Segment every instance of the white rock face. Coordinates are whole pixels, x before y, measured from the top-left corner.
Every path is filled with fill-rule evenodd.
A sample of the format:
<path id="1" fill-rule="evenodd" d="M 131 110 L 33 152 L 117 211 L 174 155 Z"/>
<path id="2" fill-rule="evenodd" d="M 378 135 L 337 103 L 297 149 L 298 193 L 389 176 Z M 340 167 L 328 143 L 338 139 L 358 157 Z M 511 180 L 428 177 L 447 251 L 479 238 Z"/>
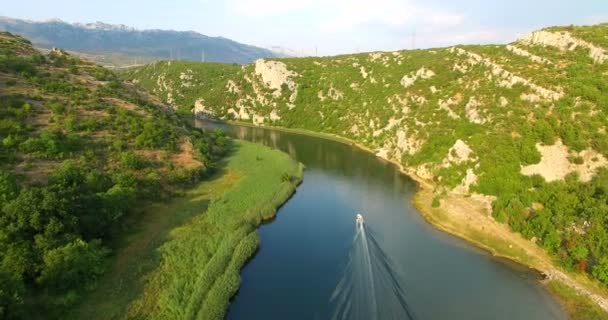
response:
<path id="1" fill-rule="evenodd" d="M 255 74 L 261 77 L 264 83 L 268 88 L 276 90 L 280 93 L 282 85 L 285 84 L 287 85 L 290 91 L 295 91 L 297 84 L 290 78 L 297 76 L 297 73 L 294 72 L 287 69 L 286 65 L 282 62 L 278 61 L 266 61 L 263 59 L 258 59 L 255 63 Z"/>
<path id="2" fill-rule="evenodd" d="M 509 102 L 506 98 L 501 96 L 499 99 L 499 104 L 501 107 L 505 107 L 508 106 Z"/>
<path id="3" fill-rule="evenodd" d="M 379 149 L 376 151 L 376 156 L 383 159 L 389 159 L 388 154 L 389 151 L 388 148 L 384 147 Z"/>
<path id="4" fill-rule="evenodd" d="M 388 123 L 385 127 L 374 131 L 372 135 L 373 136 L 375 137 L 381 134 L 382 132 L 391 130 L 393 128 L 397 125 L 400 124 L 403 119 L 400 119 L 390 118 Z"/>
<path id="5" fill-rule="evenodd" d="M 542 99 L 538 95 L 534 94 L 521 93 L 520 98 L 524 101 L 530 102 L 533 103 L 540 102 Z"/>
<path id="6" fill-rule="evenodd" d="M 383 57 L 383 53 L 379 52 L 373 52 L 369 54 L 370 60 L 371 62 L 375 62 L 377 60 L 381 59 Z"/>
<path id="7" fill-rule="evenodd" d="M 276 121 L 281 119 L 281 118 L 278 114 L 276 110 L 272 110 L 272 111 L 269 116 L 271 121 Z"/>
<path id="8" fill-rule="evenodd" d="M 587 182 L 591 180 L 599 168 L 608 166 L 608 161 L 603 155 L 592 149 L 586 149 L 579 153 L 569 151 L 567 146 L 563 145 L 562 141 L 558 140 L 554 145 L 544 146 L 540 144 L 535 145 L 537 149 L 541 154 L 541 161 L 537 164 L 521 167 L 521 174 L 529 176 L 539 174 L 548 182 L 562 180 L 570 173 L 575 172 L 579 174 L 580 181 Z M 582 164 L 575 164 L 570 162 L 568 158 L 570 155 L 580 157 L 584 160 Z"/>
<path id="9" fill-rule="evenodd" d="M 170 82 L 167 81 L 165 76 L 166 75 L 162 74 L 157 77 L 156 85 L 157 83 L 157 88 L 158 88 L 163 91 L 172 91 L 172 89 L 170 85 Z"/>
<path id="10" fill-rule="evenodd" d="M 473 97 L 471 97 L 467 104 L 465 106 L 465 111 L 468 119 L 472 122 L 478 124 L 483 124 L 487 122 L 488 120 L 479 113 L 478 108 L 482 105 Z"/>
<path id="11" fill-rule="evenodd" d="M 317 94 L 318 99 L 322 102 L 326 100 L 327 98 L 325 96 L 323 91 L 321 90 L 319 90 Z"/>
<path id="12" fill-rule="evenodd" d="M 265 118 L 262 116 L 255 114 L 253 116 L 253 124 L 258 125 L 260 125 L 264 123 Z"/>
<path id="13" fill-rule="evenodd" d="M 545 58 L 534 55 L 529 52 L 525 50 L 512 45 L 507 45 L 506 48 L 509 51 L 521 56 L 526 57 L 535 62 L 543 64 L 551 64 L 551 62 Z"/>
<path id="14" fill-rule="evenodd" d="M 435 74 L 432 70 L 427 69 L 423 66 L 422 68 L 403 77 L 400 82 L 403 87 L 407 88 L 411 86 L 419 79 L 429 79 L 436 75 Z"/>
<path id="15" fill-rule="evenodd" d="M 440 99 L 438 102 L 439 104 L 439 109 L 443 110 L 447 112 L 449 117 L 453 119 L 459 119 L 460 117 L 459 115 L 454 112 L 451 108 L 451 106 L 457 105 L 461 101 L 461 97 L 457 95 L 458 96 L 452 97 L 451 96 L 448 100 L 444 101 Z"/>
<path id="16" fill-rule="evenodd" d="M 428 165 L 424 164 L 422 165 L 420 165 L 413 170 L 415 175 L 416 175 L 422 179 L 425 180 L 432 180 L 434 176 L 432 171 L 429 167 Z"/>
<path id="17" fill-rule="evenodd" d="M 214 113 L 211 109 L 206 107 L 202 98 L 198 98 L 195 102 L 193 111 L 195 115 L 195 116 L 205 118 L 210 118 L 214 117 Z"/>
<path id="18" fill-rule="evenodd" d="M 608 58 L 608 54 L 603 48 L 595 46 L 595 45 L 574 37 L 568 32 L 559 32 L 537 31 L 526 35 L 520 39 L 519 42 L 528 45 L 534 45 L 549 46 L 558 48 L 561 50 L 567 50 L 571 51 L 579 47 L 588 49 L 590 58 L 596 63 L 604 63 Z"/>
<path id="19" fill-rule="evenodd" d="M 468 71 L 468 67 L 464 64 L 455 63 L 452 68 L 452 71 L 457 71 L 463 74 L 466 74 Z"/>
<path id="20" fill-rule="evenodd" d="M 326 96 L 322 90 L 318 91 L 317 96 L 321 102 L 325 101 L 328 98 L 333 99 L 331 100 L 337 101 L 343 99 L 344 95 L 345 94 L 341 91 L 332 86 L 328 89 L 327 96 Z"/>
<path id="21" fill-rule="evenodd" d="M 245 107 L 241 106 L 237 115 L 237 118 L 240 119 L 245 120 L 249 120 L 251 118 Z"/>
<path id="22" fill-rule="evenodd" d="M 465 194 L 469 193 L 469 191 L 471 186 L 476 184 L 478 180 L 477 176 L 474 172 L 472 168 L 468 168 L 466 172 L 465 176 L 461 182 L 461 184 L 456 187 L 453 191 L 459 193 Z"/>
<path id="23" fill-rule="evenodd" d="M 510 88 L 516 84 L 521 84 L 529 87 L 537 94 L 547 100 L 560 100 L 564 93 L 560 91 L 556 91 L 544 88 L 533 83 L 529 80 L 516 75 L 506 70 L 499 65 L 496 64 L 490 60 L 472 52 L 470 52 L 460 48 L 453 48 L 458 55 L 466 55 L 469 59 L 467 60 L 469 64 L 473 65 L 482 64 L 490 68 L 493 75 L 502 80 L 498 82 L 499 86 Z"/>
<path id="24" fill-rule="evenodd" d="M 232 80 L 229 80 L 227 83 L 226 87 L 229 93 L 233 93 L 238 94 L 242 91 L 241 90 L 237 84 Z"/>
<path id="25" fill-rule="evenodd" d="M 442 163 L 442 167 L 449 167 L 453 164 L 459 164 L 470 161 L 475 160 L 472 156 L 473 151 L 463 140 L 458 139 L 454 144 L 449 150 L 447 155 L 444 159 Z"/>
<path id="26" fill-rule="evenodd" d="M 181 87 L 183 87 L 188 88 L 192 86 L 193 75 L 193 71 L 191 69 L 187 69 L 186 72 L 181 72 L 179 77 L 182 82 L 181 83 Z"/>
<path id="27" fill-rule="evenodd" d="M 237 119 L 238 119 L 239 114 L 238 113 L 234 108 L 229 108 L 227 111 L 228 114 L 232 114 L 236 120 Z"/>
<path id="28" fill-rule="evenodd" d="M 365 79 L 367 78 L 369 74 L 366 70 L 365 67 L 361 66 L 360 68 L 360 72 L 363 78 Z"/>
<path id="29" fill-rule="evenodd" d="M 404 154 L 412 155 L 419 151 L 422 146 L 422 141 L 416 139 L 415 137 L 411 136 L 408 137 L 404 129 L 398 129 L 396 136 L 396 144 L 395 148 L 396 158 L 398 159 Z"/>

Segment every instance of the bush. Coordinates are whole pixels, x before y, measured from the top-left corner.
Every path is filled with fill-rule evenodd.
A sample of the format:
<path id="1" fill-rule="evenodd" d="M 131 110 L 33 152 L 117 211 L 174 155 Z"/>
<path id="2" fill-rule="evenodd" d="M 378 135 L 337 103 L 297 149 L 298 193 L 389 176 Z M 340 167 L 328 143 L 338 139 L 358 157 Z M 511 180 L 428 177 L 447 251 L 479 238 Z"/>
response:
<path id="1" fill-rule="evenodd" d="M 143 156 L 132 152 L 122 152 L 120 155 L 120 162 L 122 166 L 128 169 L 136 170 L 140 170 L 145 168 L 150 165 L 149 160 Z"/>
<path id="2" fill-rule="evenodd" d="M 74 153 L 80 149 L 82 144 L 81 138 L 75 134 L 67 134 L 67 135 L 60 131 L 47 131 L 42 132 L 39 137 L 31 137 L 19 145 L 22 152 L 28 153 L 32 153 L 42 158 L 50 159 L 57 158 L 63 158 Z"/>
<path id="3" fill-rule="evenodd" d="M 432 202 L 432 206 L 433 208 L 437 208 L 440 207 L 440 202 L 439 195 L 438 197 L 437 195 L 433 197 Z"/>
<path id="4" fill-rule="evenodd" d="M 23 314 L 23 310 L 25 290 L 24 284 L 20 276 L 2 269 L 0 265 L 0 319 L 19 319 Z"/>
<path id="5" fill-rule="evenodd" d="M 103 272 L 105 268 L 104 263 L 104 259 L 110 251 L 102 246 L 100 241 L 86 242 L 78 238 L 63 246 L 47 251 L 43 258 L 43 264 L 41 273 L 37 280 L 40 283 L 60 292 L 64 292 L 71 289 L 77 288 L 82 286 L 86 287 L 92 284 Z"/>

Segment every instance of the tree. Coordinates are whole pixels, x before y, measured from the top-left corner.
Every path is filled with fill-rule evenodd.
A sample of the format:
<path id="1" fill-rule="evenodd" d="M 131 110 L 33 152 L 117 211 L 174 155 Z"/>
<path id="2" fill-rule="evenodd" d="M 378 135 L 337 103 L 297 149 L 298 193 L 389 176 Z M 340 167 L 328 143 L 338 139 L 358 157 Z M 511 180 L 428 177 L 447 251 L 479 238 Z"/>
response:
<path id="1" fill-rule="evenodd" d="M 602 282 L 608 285 L 608 257 L 603 257 L 601 258 L 600 258 L 597 264 L 592 268 L 592 272 L 593 276 Z"/>
<path id="2" fill-rule="evenodd" d="M 0 171 L 0 204 L 3 204 L 13 199 L 17 196 L 19 192 L 19 188 L 13 175 L 7 172 Z"/>
<path id="3" fill-rule="evenodd" d="M 47 251 L 44 255 L 43 260 L 42 272 L 38 278 L 38 282 L 47 286 L 51 289 L 61 292 L 90 285 L 103 273 L 105 268 L 103 260 L 109 252 L 108 249 L 104 248 L 99 240 L 95 240 L 90 242 L 86 242 L 79 238 L 65 245 L 52 250 Z"/>
<path id="4" fill-rule="evenodd" d="M 25 289 L 21 276 L 4 270 L 0 269 L 0 319 L 19 319 L 22 314 L 23 300 Z"/>

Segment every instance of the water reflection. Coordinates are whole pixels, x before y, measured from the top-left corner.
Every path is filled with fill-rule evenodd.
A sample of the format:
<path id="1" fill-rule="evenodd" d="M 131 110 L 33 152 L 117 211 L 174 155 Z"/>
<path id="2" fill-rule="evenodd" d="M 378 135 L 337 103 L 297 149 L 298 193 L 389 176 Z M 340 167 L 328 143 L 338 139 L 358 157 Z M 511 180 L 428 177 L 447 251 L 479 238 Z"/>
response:
<path id="1" fill-rule="evenodd" d="M 260 229 L 261 247 L 255 258 L 242 270 L 242 286 L 229 311 L 228 319 L 330 319 L 329 300 L 346 264 L 354 235 L 352 227 L 356 212 L 363 212 L 368 223 L 374 228 L 378 245 L 394 263 L 395 272 L 402 274 L 407 285 L 408 303 L 416 311 L 417 319 L 498 319 L 505 320 L 518 319 L 541 320 L 566 318 L 561 308 L 538 283 L 534 274 L 501 262 L 470 246 L 463 241 L 436 230 L 424 221 L 409 201 L 416 187 L 410 179 L 400 173 L 395 166 L 349 145 L 314 137 L 267 129 L 204 123 L 198 123 L 208 127 L 222 127 L 235 137 L 263 144 L 286 152 L 307 166 L 304 181 L 293 198 L 282 207 L 276 220 Z"/>

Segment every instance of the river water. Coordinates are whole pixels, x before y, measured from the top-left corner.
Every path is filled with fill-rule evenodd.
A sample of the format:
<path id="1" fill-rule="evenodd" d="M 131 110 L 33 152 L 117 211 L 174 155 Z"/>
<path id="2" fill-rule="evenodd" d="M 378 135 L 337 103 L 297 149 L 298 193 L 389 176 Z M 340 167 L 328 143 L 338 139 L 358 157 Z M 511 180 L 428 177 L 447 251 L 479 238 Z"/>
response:
<path id="1" fill-rule="evenodd" d="M 417 187 L 412 180 L 399 172 L 397 167 L 353 146 L 326 139 L 270 129 L 228 125 L 198 121 L 197 126 L 206 128 L 220 127 L 234 137 L 263 144 L 284 151 L 306 166 L 304 180 L 293 197 L 280 209 L 275 220 L 259 228 L 261 240 L 260 250 L 242 271 L 241 287 L 230 307 L 227 318 L 231 320 L 250 319 L 330 319 L 332 315 L 330 299 L 344 272 L 355 230 L 356 213 L 362 213 L 378 244 L 390 259 L 401 278 L 408 305 L 418 319 L 464 319 L 468 320 L 505 319 L 547 320 L 567 318 L 561 307 L 538 282 L 538 275 L 514 264 L 499 260 L 455 237 L 436 230 L 424 220 L 410 202 Z"/>

